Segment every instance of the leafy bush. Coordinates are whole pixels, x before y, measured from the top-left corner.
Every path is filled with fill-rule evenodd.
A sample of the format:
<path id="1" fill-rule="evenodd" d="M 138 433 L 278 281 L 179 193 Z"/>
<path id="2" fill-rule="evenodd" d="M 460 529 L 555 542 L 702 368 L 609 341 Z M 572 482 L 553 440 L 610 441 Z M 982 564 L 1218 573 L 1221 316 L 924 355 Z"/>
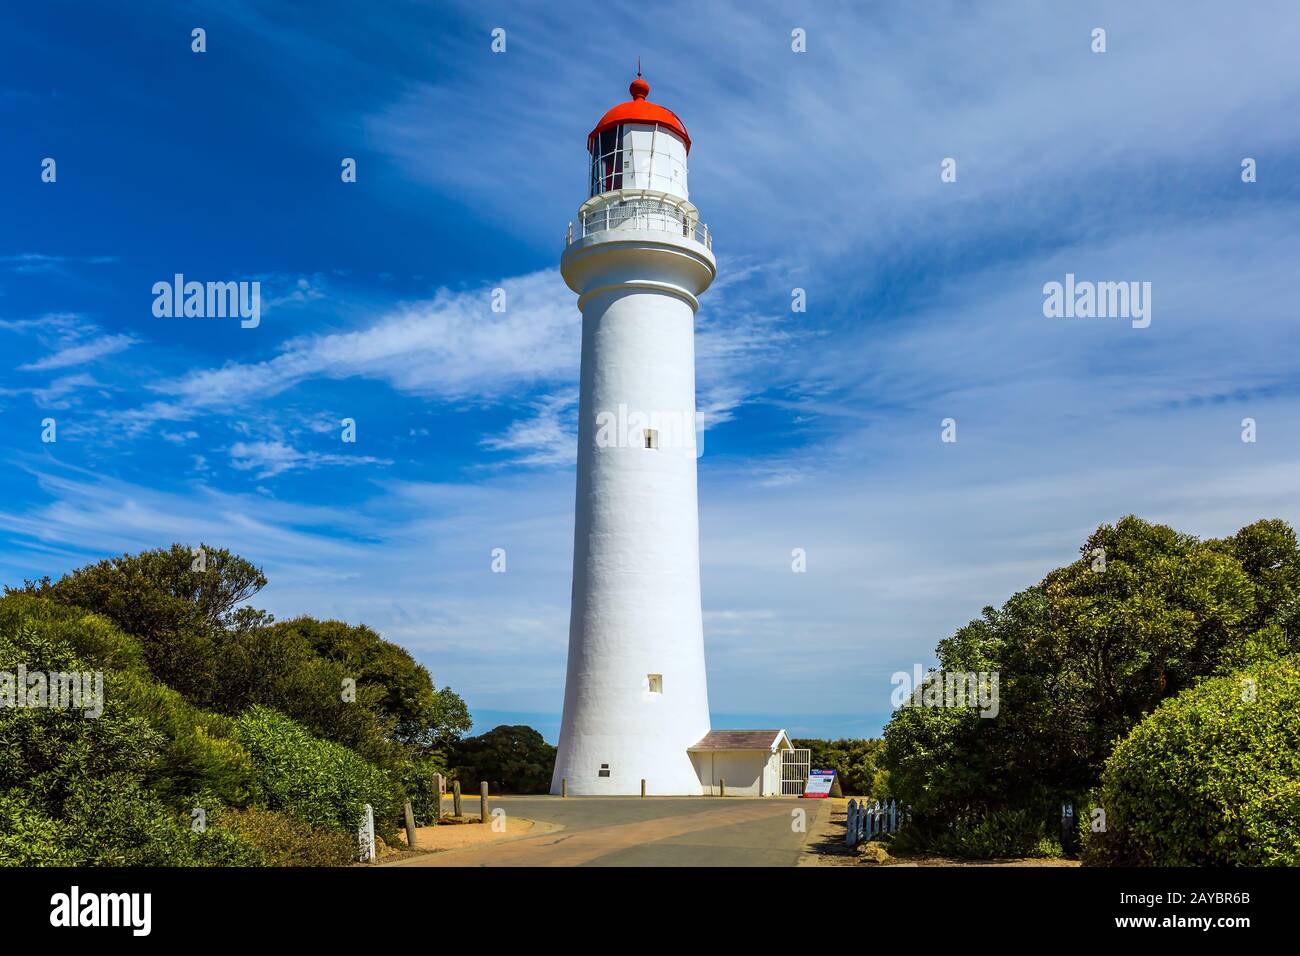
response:
<path id="1" fill-rule="evenodd" d="M 105 619 L 43 599 L 13 594 L 0 600 L 0 670 L 14 672 L 20 663 L 31 670 L 92 672 L 118 663 L 130 668 L 104 673 L 104 713 L 88 721 L 80 711 L 10 709 L 0 716 L 0 754 L 11 748 L 12 759 L 4 761 L 13 775 L 0 774 L 0 783 L 24 781 L 28 788 L 59 805 L 62 783 L 83 771 L 93 775 L 116 769 L 132 773 L 166 802 L 178 809 L 191 805 L 191 796 L 202 791 L 225 803 L 241 805 L 256 798 L 256 774 L 248 754 L 231 738 L 235 727 L 230 719 L 201 711 L 175 691 L 149 678 L 130 639 Z"/>
<path id="2" fill-rule="evenodd" d="M 0 791 L 19 788 L 50 816 L 59 818 L 64 802 L 84 782 L 121 773 L 139 781 L 159 765 L 163 738 L 142 718 L 106 709 L 101 717 L 88 720 L 82 711 L 67 709 L 0 707 Z M 87 672 L 91 667 L 65 644 L 50 638 L 47 618 L 21 618 L 13 629 L 0 631 L 0 671 L 14 673 L 23 665 L 30 671 Z M 6 605 L 13 599 L 5 598 L 0 604 Z"/>
<path id="3" fill-rule="evenodd" d="M 67 842 L 85 855 L 82 863 L 115 866 L 193 866 L 198 862 L 191 846 L 188 830 L 180 824 L 178 817 L 128 774 L 114 774 L 103 778 L 85 780 L 74 789 L 62 812 L 68 828 Z"/>
<path id="4" fill-rule="evenodd" d="M 172 689 L 133 672 L 110 674 L 107 682 L 110 708 L 143 718 L 163 737 L 160 766 L 150 776 L 151 786 L 163 799 L 177 806 L 192 805 L 197 794 L 203 794 L 205 801 L 243 807 L 259 797 L 258 772 L 247 750 L 234 739 L 237 729 L 234 720 L 200 710 Z"/>
<path id="5" fill-rule="evenodd" d="M 410 793 L 419 818 L 431 819 L 432 775 L 445 766 L 434 746 L 445 746 L 470 726 L 464 702 L 447 688 L 437 691 L 427 671 L 404 650 L 365 627 L 303 617 L 274 627 L 268 614 L 238 605 L 266 584 L 260 569 L 222 549 L 205 549 L 207 568 L 196 572 L 189 548 L 178 545 L 82 567 L 53 584 L 46 578 L 0 597 L 0 670 L 103 672 L 104 711 L 94 720 L 79 710 L 0 708 L 0 865 L 334 865 L 351 861 L 362 805 L 374 806 L 378 835 L 395 838 L 403 793 Z M 189 825 L 194 808 L 206 810 L 210 824 L 200 832 Z M 356 680 L 356 699 L 344 699 L 344 678 Z"/>
<path id="6" fill-rule="evenodd" d="M 106 617 L 77 608 L 69 607 L 49 598 L 20 591 L 9 591 L 0 601 L 0 635 L 9 635 L 12 640 L 24 626 L 38 633 L 51 645 L 64 648 L 76 659 L 96 670 L 145 669 L 144 656 L 139 641 L 122 631 Z"/>
<path id="7" fill-rule="evenodd" d="M 396 772 L 402 797 L 411 800 L 414 817 L 417 825 L 431 825 L 437 822 L 438 803 L 437 798 L 438 789 L 437 774 L 447 775 L 447 769 L 439 755 L 431 756 L 408 761 L 399 767 Z"/>
<path id="8" fill-rule="evenodd" d="M 1048 832 L 1050 824 L 1032 810 L 996 810 L 983 815 L 959 819 L 948 824 L 929 822 L 915 819 L 899 831 L 895 839 L 896 846 L 902 850 L 922 850 L 961 858 L 984 859 L 1014 857 L 1058 857 L 1062 855 L 1059 839 Z"/>
<path id="9" fill-rule="evenodd" d="M 298 723 L 268 708 L 257 705 L 236 720 L 238 740 L 248 750 L 259 773 L 259 782 L 271 809 L 282 810 L 315 827 L 355 834 L 366 803 L 372 804 L 378 829 L 385 820 L 391 834 L 397 807 L 396 792 L 386 772 L 371 765 L 346 747 L 312 737 Z"/>
<path id="10" fill-rule="evenodd" d="M 1105 767 L 1099 804 L 1106 810 L 1107 833 L 1086 835 L 1085 859 L 1091 863 L 1174 866 L 1193 865 L 1300 865 L 1300 656 L 1228 676 L 1207 680 L 1164 703 L 1119 742 Z M 1250 700 L 1250 681 L 1254 680 L 1254 700 Z"/>
<path id="11" fill-rule="evenodd" d="M 63 822 L 50 816 L 42 805 L 18 789 L 0 792 L 0 866 L 70 866 L 80 862 L 80 856 L 68 846 L 67 828 Z"/>
<path id="12" fill-rule="evenodd" d="M 317 828 L 286 814 L 258 808 L 249 808 L 242 810 L 221 810 L 212 820 L 218 833 L 225 831 L 250 848 L 256 865 L 278 867 L 301 866 L 346 866 L 356 861 L 358 849 L 354 835 Z"/>
<path id="13" fill-rule="evenodd" d="M 167 807 L 128 774 L 116 774 L 100 779 L 78 781 L 59 810 L 61 818 L 55 819 L 36 800 L 16 789 L 0 793 L 0 866 L 162 866 L 259 865 L 262 859 L 254 847 L 233 834 L 209 829 L 205 834 L 192 831 L 187 819 Z"/>

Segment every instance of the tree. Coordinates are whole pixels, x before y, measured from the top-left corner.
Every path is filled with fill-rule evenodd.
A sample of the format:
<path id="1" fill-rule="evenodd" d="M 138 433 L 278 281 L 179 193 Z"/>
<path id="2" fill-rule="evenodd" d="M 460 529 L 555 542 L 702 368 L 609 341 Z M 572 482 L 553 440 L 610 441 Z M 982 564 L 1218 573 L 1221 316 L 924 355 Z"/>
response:
<path id="1" fill-rule="evenodd" d="M 213 628 L 226 628 L 237 620 L 236 607 L 260 591 L 268 583 L 261 569 L 225 549 L 212 548 L 204 544 L 193 550 L 181 544 L 174 544 L 168 549 L 158 549 L 106 559 L 70 572 L 53 585 L 44 582 L 55 599 L 106 614 L 128 632 L 146 637 L 161 628 L 199 622 Z M 143 605 L 132 602 L 134 597 L 147 596 Z M 28 591 L 35 585 L 28 581 Z"/>
<path id="2" fill-rule="evenodd" d="M 546 743 L 540 733 L 530 727 L 521 725 L 501 725 L 481 735 L 463 740 L 453 747 L 452 763 L 456 768 L 454 773 L 459 779 L 472 783 L 486 780 L 494 791 L 522 794 L 546 792 L 549 788 L 557 748 Z"/>
<path id="3" fill-rule="evenodd" d="M 201 560 L 184 545 L 175 544 L 170 547 L 107 559 L 75 570 L 51 585 L 49 579 L 25 583 L 24 591 L 105 615 L 124 631 L 140 639 L 146 662 L 153 675 L 197 702 L 206 703 L 206 694 L 213 684 L 217 654 L 213 634 L 248 622 L 249 615 L 236 606 L 258 592 L 267 582 L 260 569 L 227 550 L 200 545 Z"/>
<path id="4" fill-rule="evenodd" d="M 999 609 L 991 608 L 937 646 L 941 671 L 993 671 L 999 675 L 999 717 L 985 720 L 971 709 L 901 707 L 886 726 L 883 762 L 896 795 L 939 831 L 1000 812 L 1030 811 L 1051 822 L 1062 798 L 1081 803 L 1096 785 L 1115 743 L 1164 700 L 1253 656 L 1273 657 L 1286 650 L 1296 630 L 1288 624 L 1300 583 L 1300 558 L 1292 531 L 1282 522 L 1257 522 L 1225 541 L 1203 541 L 1130 516 L 1113 525 L 1101 525 L 1082 546 L 1080 559 L 1047 575 L 1040 583 L 1013 596 Z"/>
<path id="5" fill-rule="evenodd" d="M 364 626 L 304 617 L 276 624 L 268 613 L 242 604 L 267 584 L 264 573 L 253 564 L 227 550 L 200 545 L 196 553 L 180 543 L 169 548 L 112 558 L 75 570 L 57 581 L 28 582 L 22 591 L 102 614 L 139 640 L 150 674 L 199 706 L 234 716 L 255 705 L 270 706 L 298 721 L 316 735 L 356 749 L 367 759 L 392 767 L 408 757 L 407 751 L 447 747 L 472 725 L 464 701 L 449 688 L 436 689 L 427 670 L 402 649 Z"/>
<path id="6" fill-rule="evenodd" d="M 1224 651 L 1224 667 L 1244 667 L 1253 662 L 1281 659 L 1300 652 L 1300 551 L 1297 547 L 1295 532 L 1283 521 L 1273 519 L 1259 521 L 1247 526 L 1228 539 L 1208 543 L 1212 547 L 1220 548 L 1235 557 L 1251 580 L 1255 611 L 1245 622 L 1245 627 L 1235 643 Z"/>
<path id="7" fill-rule="evenodd" d="M 463 699 L 447 688 L 437 690 L 427 669 L 416 662 L 407 650 L 384 639 L 369 627 L 336 621 L 320 621 L 306 616 L 276 624 L 272 633 L 291 633 L 301 636 L 316 654 L 337 664 L 357 682 L 378 689 L 372 701 L 374 707 L 389 721 L 392 738 L 404 743 L 427 748 L 445 746 L 460 738 L 473 725 Z"/>
<path id="8" fill-rule="evenodd" d="M 456 741 L 472 725 L 464 701 L 448 688 L 437 690 L 426 668 L 370 628 L 304 617 L 276 625 L 269 614 L 242 604 L 266 583 L 259 568 L 224 550 L 204 548 L 201 559 L 180 545 L 90 564 L 53 583 L 46 578 L 0 597 L 0 696 L 16 693 L 9 670 L 103 671 L 104 714 L 93 721 L 57 708 L 0 707 L 0 864 L 245 865 L 341 863 L 350 857 L 360 805 L 372 804 L 380 834 L 395 835 L 404 796 L 411 798 L 422 819 L 431 819 L 433 777 L 448 766 L 439 750 Z M 207 829 L 190 829 L 190 815 L 196 807 L 210 812 Z"/>

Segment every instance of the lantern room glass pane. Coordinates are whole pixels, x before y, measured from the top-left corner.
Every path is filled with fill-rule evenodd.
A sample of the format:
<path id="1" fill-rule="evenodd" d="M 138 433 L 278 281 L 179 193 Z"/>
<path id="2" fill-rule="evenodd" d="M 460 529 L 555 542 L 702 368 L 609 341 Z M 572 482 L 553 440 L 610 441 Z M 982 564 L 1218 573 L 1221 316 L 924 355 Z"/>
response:
<path id="1" fill-rule="evenodd" d="M 623 188 L 623 126 L 602 131 L 593 142 L 591 158 L 591 172 L 590 195 L 594 196 L 609 191 Z"/>
<path id="2" fill-rule="evenodd" d="M 688 200 L 686 154 L 685 144 L 676 134 L 657 124 L 629 123 L 605 130 L 593 138 L 589 160 L 589 197 L 621 189 L 643 189 L 671 194 Z"/>

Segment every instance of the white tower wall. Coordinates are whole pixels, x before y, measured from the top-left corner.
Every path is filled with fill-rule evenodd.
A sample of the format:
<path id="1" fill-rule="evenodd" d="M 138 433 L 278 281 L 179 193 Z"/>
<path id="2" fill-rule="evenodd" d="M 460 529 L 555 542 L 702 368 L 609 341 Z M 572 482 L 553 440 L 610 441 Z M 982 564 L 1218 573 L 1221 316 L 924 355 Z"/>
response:
<path id="1" fill-rule="evenodd" d="M 583 317 L 573 587 L 564 715 L 551 792 L 566 780 L 570 794 L 636 794 L 643 778 L 652 794 L 701 794 L 700 782 L 686 749 L 710 731 L 700 601 L 695 443 L 670 439 L 668 423 L 694 425 L 695 401 L 693 325 L 698 296 L 713 280 L 716 269 L 711 251 L 694 239 L 658 229 L 625 227 L 589 234 L 568 247 L 561 263 L 565 280 L 578 295 Z M 664 439 L 656 450 L 644 448 L 643 428 L 657 426 Z M 651 692 L 648 675 L 662 676 L 662 693 Z"/>

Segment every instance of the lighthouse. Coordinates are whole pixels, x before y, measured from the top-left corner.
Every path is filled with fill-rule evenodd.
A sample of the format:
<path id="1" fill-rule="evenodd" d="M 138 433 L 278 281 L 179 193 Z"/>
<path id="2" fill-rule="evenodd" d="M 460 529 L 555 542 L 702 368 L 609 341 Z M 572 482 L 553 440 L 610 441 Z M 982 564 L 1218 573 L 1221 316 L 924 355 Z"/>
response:
<path id="1" fill-rule="evenodd" d="M 582 335 L 572 598 L 563 718 L 551 790 L 578 795 L 637 794 L 644 782 L 648 794 L 699 795 L 704 789 L 689 749 L 710 734 L 710 724 L 700 598 L 694 324 L 699 298 L 717 275 L 711 237 L 688 193 L 689 134 L 676 113 L 649 100 L 650 86 L 638 73 L 627 100 L 607 111 L 588 135 L 588 194 L 569 230 L 560 269 L 582 312 Z"/>

